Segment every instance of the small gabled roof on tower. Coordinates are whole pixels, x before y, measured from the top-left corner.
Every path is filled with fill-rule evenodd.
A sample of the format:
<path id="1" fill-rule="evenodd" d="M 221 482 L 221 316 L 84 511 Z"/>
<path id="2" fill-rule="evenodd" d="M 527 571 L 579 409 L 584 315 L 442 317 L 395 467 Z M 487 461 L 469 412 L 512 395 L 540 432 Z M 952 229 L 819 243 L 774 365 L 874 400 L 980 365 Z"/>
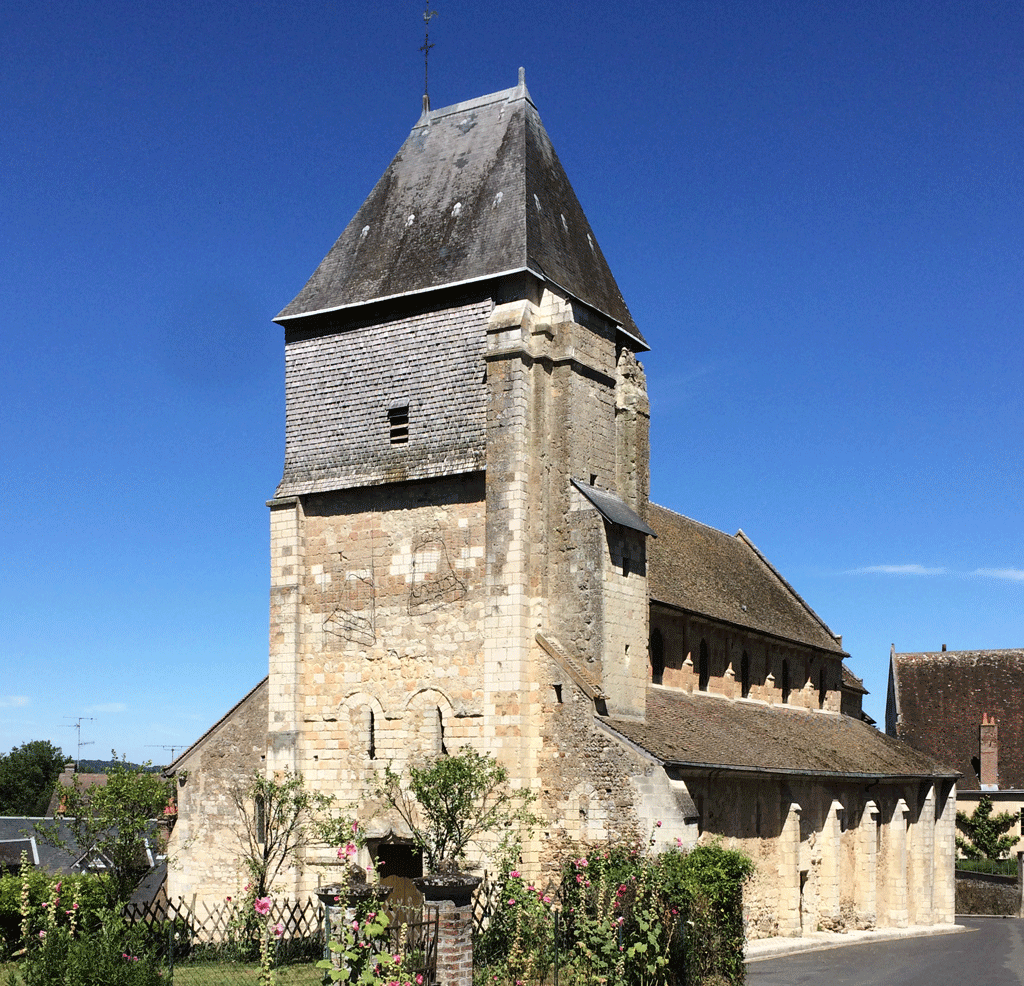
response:
<path id="1" fill-rule="evenodd" d="M 519 86 L 440 109 L 425 111 L 380 180 L 300 293 L 276 318 L 278 322 L 523 271 L 531 272 L 614 321 L 630 336 L 646 348 L 528 92 L 521 71 Z"/>

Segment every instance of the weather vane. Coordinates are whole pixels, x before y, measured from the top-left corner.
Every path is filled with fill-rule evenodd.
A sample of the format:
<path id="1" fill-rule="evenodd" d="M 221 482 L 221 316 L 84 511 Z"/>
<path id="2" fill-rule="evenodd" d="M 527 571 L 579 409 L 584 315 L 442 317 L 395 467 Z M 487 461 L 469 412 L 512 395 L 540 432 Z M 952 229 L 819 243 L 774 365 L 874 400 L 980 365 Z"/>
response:
<path id="1" fill-rule="evenodd" d="M 425 39 L 424 44 L 419 50 L 424 52 L 424 68 L 425 72 L 424 81 L 424 96 L 428 98 L 428 63 L 429 51 L 434 45 L 429 42 L 429 24 L 432 19 L 438 15 L 437 11 L 429 9 L 429 0 L 426 1 L 423 17 L 425 25 Z"/>

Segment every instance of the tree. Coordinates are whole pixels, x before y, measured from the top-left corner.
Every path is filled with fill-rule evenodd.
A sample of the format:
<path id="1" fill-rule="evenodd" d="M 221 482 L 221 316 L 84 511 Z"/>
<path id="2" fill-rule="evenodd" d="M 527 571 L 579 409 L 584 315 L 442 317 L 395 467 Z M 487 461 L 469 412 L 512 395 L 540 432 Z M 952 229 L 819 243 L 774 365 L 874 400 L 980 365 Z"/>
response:
<path id="1" fill-rule="evenodd" d="M 0 755 L 0 815 L 39 817 L 45 815 L 54 787 L 63 768 L 65 758 L 61 750 L 47 741 L 31 741 L 11 750 L 10 754 Z"/>
<path id="2" fill-rule="evenodd" d="M 502 830 L 504 834 L 497 853 L 501 855 L 505 844 L 518 838 L 518 826 L 535 824 L 536 819 L 530 809 L 533 799 L 531 791 L 509 788 L 507 769 L 492 758 L 466 746 L 455 755 L 441 755 L 424 767 L 410 766 L 408 791 L 402 787 L 401 777 L 388 766 L 375 791 L 377 797 L 396 811 L 408 827 L 415 843 L 422 851 L 428 873 L 439 873 L 463 865 L 468 847 L 486 833 Z"/>
<path id="3" fill-rule="evenodd" d="M 993 801 L 986 795 L 982 795 L 974 812 L 970 815 L 962 811 L 956 812 L 956 825 L 967 837 L 956 836 L 956 847 L 967 859 L 976 860 L 985 859 L 996 860 L 1005 858 L 1019 838 L 1005 834 L 1016 824 L 1018 817 L 1017 813 L 1005 812 L 992 817 Z"/>
<path id="4" fill-rule="evenodd" d="M 250 897 L 266 897 L 284 865 L 295 863 L 302 850 L 315 846 L 338 845 L 351 831 L 351 822 L 330 814 L 335 800 L 330 795 L 306 789 L 302 775 L 286 771 L 280 779 L 265 777 L 256 771 L 246 787 L 236 789 L 232 796 L 241 820 L 240 840 L 245 864 L 250 877 Z"/>
<path id="5" fill-rule="evenodd" d="M 146 850 L 161 838 L 157 820 L 163 817 L 166 808 L 173 803 L 173 787 L 170 781 L 150 769 L 150 764 L 132 765 L 122 758 L 108 771 L 106 783 L 86 788 L 80 784 L 76 774 L 75 784 L 64 791 L 52 823 L 37 823 L 36 832 L 47 843 L 59 848 L 76 850 L 89 857 L 101 857 L 108 868 L 108 894 L 111 906 L 121 905 L 129 899 L 139 880 L 149 868 Z"/>

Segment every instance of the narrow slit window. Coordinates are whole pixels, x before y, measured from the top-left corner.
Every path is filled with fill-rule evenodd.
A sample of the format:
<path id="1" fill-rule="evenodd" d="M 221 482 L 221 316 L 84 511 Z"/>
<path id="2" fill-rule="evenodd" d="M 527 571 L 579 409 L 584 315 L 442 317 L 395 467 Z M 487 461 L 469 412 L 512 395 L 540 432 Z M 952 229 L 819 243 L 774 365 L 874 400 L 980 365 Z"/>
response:
<path id="1" fill-rule="evenodd" d="M 409 405 L 391 407 L 387 412 L 388 417 L 390 440 L 390 445 L 396 445 L 408 443 L 409 435 Z"/>
<path id="2" fill-rule="evenodd" d="M 374 712 L 371 708 L 369 711 L 368 734 L 368 756 L 370 760 L 376 759 L 375 728 L 375 721 Z"/>

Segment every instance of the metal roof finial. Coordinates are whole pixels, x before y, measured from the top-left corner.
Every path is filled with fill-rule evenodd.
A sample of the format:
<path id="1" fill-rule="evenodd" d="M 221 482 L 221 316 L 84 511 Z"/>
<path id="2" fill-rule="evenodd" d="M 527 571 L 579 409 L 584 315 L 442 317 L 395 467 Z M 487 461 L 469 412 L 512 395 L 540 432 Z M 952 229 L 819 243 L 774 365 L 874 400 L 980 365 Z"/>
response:
<path id="1" fill-rule="evenodd" d="M 428 79 L 428 63 L 429 51 L 434 45 L 429 42 L 429 24 L 431 20 L 438 15 L 438 12 L 429 9 L 429 0 L 426 0 L 423 17 L 425 25 L 425 39 L 424 44 L 419 50 L 424 52 L 424 111 L 429 110 Z"/>

